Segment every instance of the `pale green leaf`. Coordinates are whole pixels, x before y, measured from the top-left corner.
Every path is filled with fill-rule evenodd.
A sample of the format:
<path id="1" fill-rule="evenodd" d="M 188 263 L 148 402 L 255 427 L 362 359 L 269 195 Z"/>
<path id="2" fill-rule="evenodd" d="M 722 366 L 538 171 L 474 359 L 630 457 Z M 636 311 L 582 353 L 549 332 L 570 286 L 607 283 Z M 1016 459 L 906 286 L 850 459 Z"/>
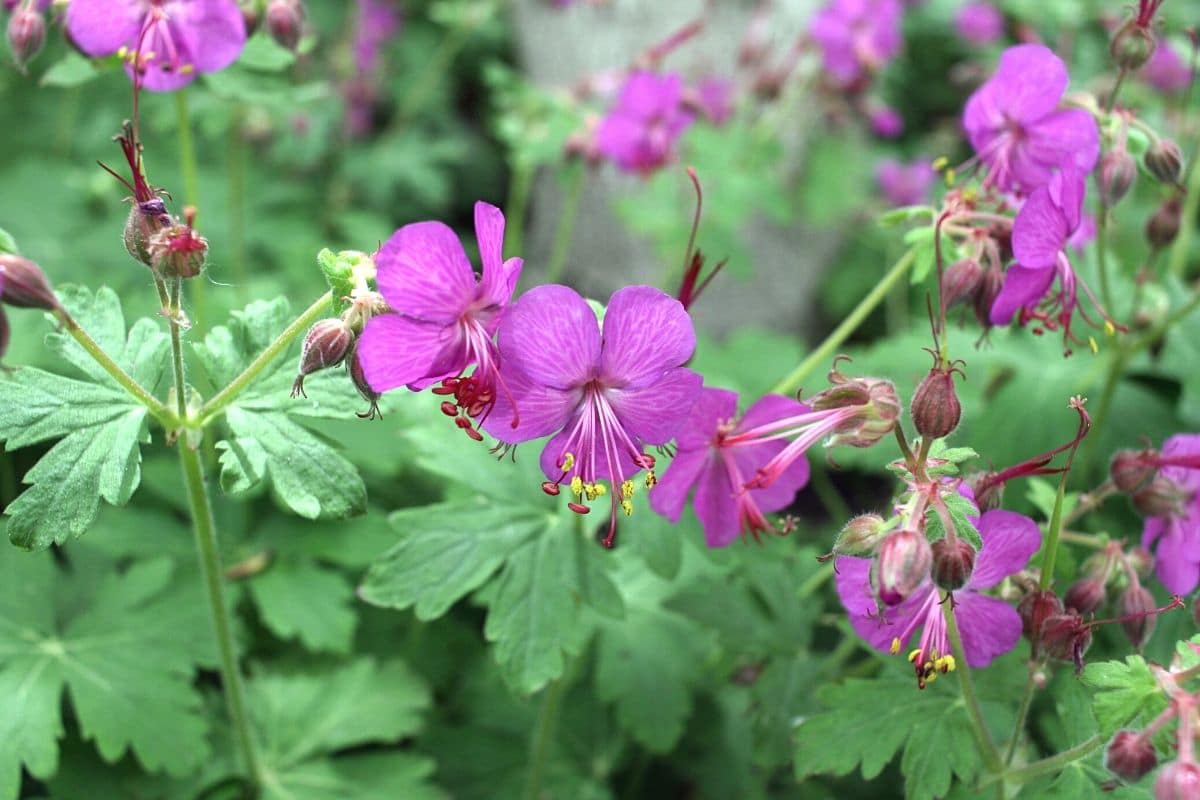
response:
<path id="1" fill-rule="evenodd" d="M 336 571 L 320 567 L 311 561 L 277 561 L 249 582 L 249 589 L 265 625 L 278 636 L 284 639 L 298 638 L 309 651 L 350 652 L 357 619 L 352 607 L 353 590 L 346 578 Z"/>

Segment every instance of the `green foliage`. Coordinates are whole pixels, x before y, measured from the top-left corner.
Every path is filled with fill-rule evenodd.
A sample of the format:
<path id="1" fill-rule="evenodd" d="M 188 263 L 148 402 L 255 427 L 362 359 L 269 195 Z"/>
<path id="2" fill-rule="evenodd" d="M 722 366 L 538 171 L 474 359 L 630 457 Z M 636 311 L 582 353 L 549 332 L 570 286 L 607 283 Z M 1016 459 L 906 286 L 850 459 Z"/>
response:
<path id="1" fill-rule="evenodd" d="M 1149 720 L 1165 708 L 1166 700 L 1146 661 L 1140 655 L 1129 655 L 1123 661 L 1094 662 L 1087 664 L 1082 675 L 1083 682 L 1095 691 L 1093 709 L 1102 734 L 1107 737 L 1120 728 L 1128 726 L 1139 718 Z"/>

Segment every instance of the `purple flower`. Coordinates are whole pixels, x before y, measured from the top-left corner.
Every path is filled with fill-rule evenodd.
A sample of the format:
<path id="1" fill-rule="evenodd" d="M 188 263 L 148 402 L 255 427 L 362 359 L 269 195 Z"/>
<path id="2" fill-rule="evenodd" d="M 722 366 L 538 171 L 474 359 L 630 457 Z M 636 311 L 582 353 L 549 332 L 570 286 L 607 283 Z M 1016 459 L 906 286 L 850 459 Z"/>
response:
<path id="1" fill-rule="evenodd" d="M 610 494 L 613 516 L 606 545 L 612 546 L 617 506 L 629 515 L 635 486 L 630 477 L 645 468 L 647 489 L 655 485 L 654 458 L 642 452 L 644 445 L 665 445 L 680 429 L 701 391 L 701 376 L 683 367 L 695 349 L 695 334 L 688 313 L 677 300 L 650 286 L 630 286 L 613 293 L 601 326 L 591 306 L 570 287 L 544 284 L 525 293 L 505 316 L 499 334 L 502 376 L 512 395 L 500 395 L 484 429 L 502 442 L 517 443 L 554 434 L 541 453 L 541 466 L 548 480 L 542 489 L 555 496 L 563 484 L 569 485 L 573 498 L 570 507 L 581 514 L 589 511 L 585 502 Z M 519 410 L 519 420 L 512 407 L 513 402 Z M 612 483 L 610 491 L 601 481 Z"/>
<path id="2" fill-rule="evenodd" d="M 766 395 L 749 408 L 740 420 L 736 419 L 737 392 L 705 387 L 676 438 L 677 453 L 650 498 L 651 509 L 675 522 L 679 520 L 689 492 L 695 487 L 694 509 L 704 529 L 708 547 L 723 547 L 735 540 L 742 531 L 748 531 L 757 538 L 760 532 L 775 532 L 765 514 L 786 508 L 809 478 L 809 464 L 804 458 L 796 460 L 767 488 L 745 489 L 745 483 L 786 447 L 784 441 L 747 441 L 740 445 L 728 443 L 729 437 L 809 411 L 807 407 L 793 399 L 777 395 Z"/>
<path id="3" fill-rule="evenodd" d="M 1165 94 L 1174 94 L 1187 88 L 1191 81 L 1191 68 L 1165 38 L 1160 38 L 1150 58 L 1138 73 L 1139 78 L 1155 89 Z"/>
<path id="4" fill-rule="evenodd" d="M 1003 14 L 989 2 L 968 2 L 959 9 L 955 17 L 955 28 L 958 35 L 968 43 L 976 45 L 985 45 L 999 40 L 1005 33 L 1005 22 Z"/>
<path id="5" fill-rule="evenodd" d="M 358 341 L 357 352 L 368 384 L 379 394 L 405 385 L 416 391 L 441 381 L 436 393 L 455 397 L 442 403 L 448 417 L 461 410 L 456 423 L 474 438 L 481 438 L 470 422 L 487 414 L 505 389 L 500 379 L 497 351 L 492 339 L 515 289 L 524 262 L 519 258 L 501 259 L 505 220 L 501 210 L 482 201 L 475 204 L 475 227 L 482 263 L 482 277 L 478 280 L 458 238 L 448 226 L 436 221 L 413 223 L 396 230 L 376 255 L 377 287 L 393 312 L 371 318 Z M 461 375 L 471 365 L 477 366 L 471 377 Z"/>
<path id="6" fill-rule="evenodd" d="M 938 175 L 929 162 L 917 161 L 905 164 L 893 159 L 883 159 L 876 168 L 876 180 L 887 201 L 892 205 L 897 207 L 922 204 L 927 201 L 930 189 Z"/>
<path id="7" fill-rule="evenodd" d="M 694 118 L 682 105 L 683 86 L 681 77 L 676 74 L 661 75 L 647 71 L 633 72 L 625 82 L 614 105 L 600 123 L 596 133 L 596 147 L 600 153 L 610 159 L 623 171 L 647 175 L 668 163 L 675 157 L 675 143 Z"/>
<path id="8" fill-rule="evenodd" d="M 867 115 L 872 131 L 878 136 L 889 139 L 896 139 L 904 133 L 905 124 L 902 115 L 895 109 L 889 106 L 881 104 L 875 104 L 868 110 Z"/>
<path id="9" fill-rule="evenodd" d="M 969 98 L 965 108 L 963 122 L 967 135 L 979 158 L 989 169 L 986 182 L 1003 190 L 1028 193 L 1048 182 L 1056 169 L 1073 167 L 1086 174 L 1093 168 L 1099 156 L 1099 135 L 1097 126 L 1090 113 L 1077 109 L 1056 110 L 1069 82 L 1066 66 L 1051 50 L 1041 45 L 1029 44 L 1008 48 L 1002 55 L 996 73 Z"/>
<path id="10" fill-rule="evenodd" d="M 246 34 L 243 16 L 235 0 L 72 0 L 66 11 L 66 26 L 71 39 L 88 55 L 98 57 L 119 54 L 127 61 L 126 71 L 132 78 L 136 68 L 140 75 L 140 85 L 151 91 L 171 91 L 187 85 L 200 73 L 220 71 L 235 61 L 244 47 Z"/>
<path id="11" fill-rule="evenodd" d="M 808 32 L 821 50 L 824 69 L 836 84 L 845 88 L 855 85 L 883 66 L 899 52 L 902 43 L 901 26 L 902 6 L 899 0 L 830 0 L 812 19 Z"/>
<path id="12" fill-rule="evenodd" d="M 978 525 L 983 545 L 977 555 L 973 572 L 965 587 L 953 593 L 954 610 L 968 665 L 974 668 L 983 667 L 1016 645 L 1022 634 L 1022 622 L 1016 611 L 1005 602 L 981 593 L 1025 567 L 1030 557 L 1040 547 L 1041 535 L 1037 525 L 1030 518 L 1005 510 L 991 510 L 980 516 Z M 883 652 L 898 653 L 909 643 L 919 627 L 924 627 L 917 646 L 909 655 L 922 688 L 939 673 L 955 668 L 944 620 L 941 593 L 929 578 L 898 605 L 881 612 L 870 582 L 871 559 L 843 556 L 837 563 L 836 583 L 839 596 L 856 631 L 875 648 Z"/>
<path id="13" fill-rule="evenodd" d="M 1184 595 L 1193 591 L 1200 582 L 1200 470 L 1181 466 L 1164 466 L 1159 471 L 1159 475 L 1171 481 L 1188 496 L 1182 514 L 1147 518 L 1145 522 L 1142 541 L 1143 547 L 1155 550 L 1156 572 L 1161 582 L 1172 593 Z M 1200 457 L 1200 434 L 1179 434 L 1165 440 L 1161 453 L 1164 458 L 1179 458 L 1185 456 Z"/>
<path id="14" fill-rule="evenodd" d="M 734 108 L 733 104 L 734 84 L 731 80 L 718 76 L 708 76 L 699 81 L 694 91 L 694 100 L 697 110 L 710 122 L 715 125 L 722 125 L 731 118 Z"/>
<path id="15" fill-rule="evenodd" d="M 402 17 L 396 5 L 388 0 L 357 0 L 358 11 L 353 46 L 355 66 L 360 75 L 372 73 L 376 68 L 383 45 L 399 31 L 402 23 Z"/>

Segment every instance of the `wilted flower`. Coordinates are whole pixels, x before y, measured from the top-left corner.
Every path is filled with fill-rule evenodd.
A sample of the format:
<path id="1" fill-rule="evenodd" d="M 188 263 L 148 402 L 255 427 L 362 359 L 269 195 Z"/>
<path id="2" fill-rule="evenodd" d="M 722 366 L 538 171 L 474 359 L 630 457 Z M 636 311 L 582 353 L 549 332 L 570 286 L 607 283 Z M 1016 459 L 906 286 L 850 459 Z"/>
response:
<path id="1" fill-rule="evenodd" d="M 996 41 L 1003 37 L 1005 30 L 1005 21 L 1002 12 L 989 2 L 975 2 L 964 3 L 955 14 L 955 29 L 959 36 L 968 43 L 974 45 L 986 45 Z"/>
<path id="2" fill-rule="evenodd" d="M 903 163 L 895 159 L 888 158 L 880 161 L 876 168 L 876 180 L 886 200 L 892 205 L 897 207 L 922 204 L 928 201 L 930 189 L 937 178 L 937 173 L 929 162 L 921 160 L 908 163 Z"/>
<path id="3" fill-rule="evenodd" d="M 1169 591 L 1178 594 L 1189 594 L 1200 582 L 1200 469 L 1168 464 L 1159 470 L 1159 476 L 1173 482 L 1188 498 L 1181 513 L 1148 518 L 1144 524 L 1142 546 L 1154 551 L 1157 577 Z M 1161 451 L 1163 457 L 1200 456 L 1200 434 L 1179 434 L 1166 439 Z"/>
<path id="4" fill-rule="evenodd" d="M 649 71 L 639 71 L 631 74 L 621 89 L 615 104 L 601 121 L 596 132 L 595 144 L 600 153 L 611 160 L 623 171 L 647 175 L 670 162 L 675 157 L 675 145 L 679 137 L 693 123 L 693 115 L 683 107 L 683 79 L 677 74 L 662 75 Z"/>
<path id="5" fill-rule="evenodd" d="M 740 447 L 732 436 L 807 411 L 807 407 L 793 399 L 777 395 L 766 395 L 749 408 L 741 418 L 737 418 L 737 392 L 705 387 L 676 437 L 677 453 L 650 498 L 651 508 L 673 521 L 678 521 L 690 491 L 695 486 L 694 509 L 704 529 L 709 547 L 722 547 L 734 541 L 741 532 L 749 532 L 756 537 L 762 532 L 774 532 L 765 514 L 786 508 L 809 478 L 809 465 L 805 459 L 797 459 L 769 488 L 743 489 L 747 480 L 785 447 L 782 441 L 746 441 Z"/>
<path id="6" fill-rule="evenodd" d="M 844 88 L 855 87 L 897 55 L 902 44 L 901 26 L 902 6 L 899 0 L 830 0 L 814 16 L 809 27 L 809 35 L 821 50 L 823 67 L 835 84 Z"/>

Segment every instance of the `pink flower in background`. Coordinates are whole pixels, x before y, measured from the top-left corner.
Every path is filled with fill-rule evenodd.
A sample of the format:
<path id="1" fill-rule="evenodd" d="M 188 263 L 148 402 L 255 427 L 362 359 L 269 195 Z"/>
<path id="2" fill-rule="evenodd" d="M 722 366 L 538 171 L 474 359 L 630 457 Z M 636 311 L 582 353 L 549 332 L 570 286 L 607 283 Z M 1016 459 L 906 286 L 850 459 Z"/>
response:
<path id="1" fill-rule="evenodd" d="M 693 115 L 683 107 L 683 82 L 679 75 L 640 71 L 631 74 L 622 87 L 615 103 L 600 123 L 596 133 L 596 147 L 601 154 L 611 160 L 623 171 L 647 175 L 675 159 L 675 143 L 693 121 Z"/>
<path id="2" fill-rule="evenodd" d="M 1171 481 L 1185 499 L 1181 513 L 1147 518 L 1144 526 L 1142 546 L 1155 552 L 1156 573 L 1165 587 L 1173 593 L 1183 595 L 1192 592 L 1200 582 L 1200 470 L 1183 466 L 1164 466 L 1158 472 L 1159 476 Z M 1200 434 L 1179 434 L 1166 439 L 1161 451 L 1163 459 L 1178 458 L 1187 456 L 1200 457 Z"/>
<path id="3" fill-rule="evenodd" d="M 586 502 L 609 494 L 613 514 L 606 546 L 612 545 L 617 507 L 630 514 L 635 486 L 630 478 L 645 468 L 647 489 L 655 485 L 654 458 L 642 452 L 645 445 L 664 445 L 680 431 L 701 390 L 701 376 L 683 366 L 695 349 L 695 334 L 688 313 L 677 300 L 650 286 L 630 286 L 613 293 L 601 326 L 593 309 L 572 288 L 545 284 L 529 291 L 507 312 L 499 333 L 502 377 L 512 394 L 500 397 L 484 428 L 500 441 L 514 444 L 554 434 L 541 453 L 541 468 L 548 479 L 542 489 L 555 496 L 565 484 L 574 497 L 569 506 L 578 513 L 588 513 Z"/>
<path id="4" fill-rule="evenodd" d="M 821 50 L 824 70 L 839 86 L 850 87 L 877 71 L 898 54 L 902 44 L 901 23 L 903 8 L 899 0 L 830 0 L 817 13 L 811 21 L 808 34 Z"/>
<path id="5" fill-rule="evenodd" d="M 697 110 L 710 122 L 715 125 L 722 125 L 730 119 L 734 111 L 733 99 L 735 87 L 733 81 L 719 76 L 707 76 L 699 81 L 694 91 L 694 104 Z"/>
<path id="6" fill-rule="evenodd" d="M 981 593 L 1024 568 L 1041 543 L 1040 529 L 1031 519 L 1005 509 L 985 512 L 977 521 L 982 543 L 970 578 L 964 588 L 953 593 L 954 610 L 968 665 L 974 668 L 987 666 L 994 658 L 1011 650 L 1022 636 L 1022 623 L 1017 611 L 1005 602 Z M 907 646 L 919 627 L 923 629 L 917 646 L 909 655 L 922 688 L 939 673 L 952 670 L 954 665 L 946 629 L 941 592 L 928 578 L 899 604 L 881 612 L 870 577 L 871 559 L 845 556 L 837 560 L 836 582 L 838 594 L 855 630 L 878 651 L 896 654 Z"/>
<path id="7" fill-rule="evenodd" d="M 457 423 L 473 438 L 483 438 L 473 429 L 471 420 L 483 421 L 504 390 L 499 377 L 498 353 L 492 339 L 513 294 L 523 263 L 522 258 L 501 259 L 505 220 L 501 210 L 482 201 L 475 204 L 475 226 L 482 264 L 482 276 L 478 280 L 455 232 L 441 222 L 420 222 L 401 227 L 384 243 L 376 257 L 378 289 L 393 312 L 372 317 L 358 341 L 357 352 L 367 383 L 379 394 L 405 385 L 416 391 L 442 381 L 436 393 L 455 398 L 442 403 L 448 417 L 461 412 Z M 471 364 L 476 366 L 472 376 L 461 375 Z"/>
<path id="8" fill-rule="evenodd" d="M 695 487 L 694 509 L 704 529 L 708 547 L 723 547 L 735 540 L 741 532 L 748 531 L 757 538 L 760 532 L 775 532 L 765 514 L 786 508 L 809 479 L 809 463 L 802 458 L 795 461 L 767 488 L 745 489 L 744 484 L 785 448 L 785 442 L 779 440 L 730 444 L 728 438 L 766 424 L 807 412 L 808 408 L 796 400 L 778 395 L 765 395 L 737 419 L 737 392 L 705 387 L 676 438 L 677 453 L 650 498 L 652 509 L 674 522 L 678 522 L 690 491 Z"/>
<path id="9" fill-rule="evenodd" d="M 1094 167 L 1099 156 L 1099 132 L 1093 117 L 1081 109 L 1057 110 L 1069 82 L 1066 65 L 1044 45 L 1020 45 L 1006 49 L 1002 56 L 996 73 L 968 99 L 962 120 L 968 138 L 988 172 L 985 182 L 1006 191 L 1028 193 L 1048 182 L 1057 169 L 1073 167 L 1086 174 Z"/>
<path id="10" fill-rule="evenodd" d="M 1138 77 L 1153 88 L 1165 94 L 1173 94 L 1185 90 L 1191 81 L 1191 68 L 1166 39 L 1159 38 L 1150 58 L 1138 73 Z"/>
<path id="11" fill-rule="evenodd" d="M 140 85 L 151 91 L 172 91 L 191 83 L 197 74 L 218 71 L 232 64 L 245 46 L 246 34 L 243 16 L 235 0 L 72 0 L 66 10 L 66 27 L 71 39 L 88 55 L 98 57 L 120 54 L 127 60 L 126 71 L 132 78 L 136 69 L 140 76 Z"/>
<path id="12" fill-rule="evenodd" d="M 395 2 L 391 0 L 358 0 L 358 11 L 353 42 L 355 74 L 341 86 L 345 104 L 344 127 L 351 137 L 363 137 L 371 131 L 379 96 L 379 86 L 382 71 L 381 66 L 383 48 L 390 39 L 397 35 L 402 26 L 403 18 Z"/>
<path id="13" fill-rule="evenodd" d="M 877 103 L 868 110 L 868 120 L 872 130 L 877 136 L 890 139 L 897 138 L 903 134 L 905 126 L 903 117 L 895 108 Z"/>
<path id="14" fill-rule="evenodd" d="M 955 16 L 955 30 L 962 39 L 973 45 L 986 45 L 997 41 L 1003 37 L 1005 30 L 1005 20 L 1001 11 L 988 2 L 968 2 L 959 8 Z"/>
<path id="15" fill-rule="evenodd" d="M 876 179 L 879 187 L 890 204 L 897 207 L 922 204 L 928 201 L 930 190 L 937 177 L 937 173 L 928 161 L 916 161 L 906 164 L 894 159 L 884 159 L 876 167 Z"/>

